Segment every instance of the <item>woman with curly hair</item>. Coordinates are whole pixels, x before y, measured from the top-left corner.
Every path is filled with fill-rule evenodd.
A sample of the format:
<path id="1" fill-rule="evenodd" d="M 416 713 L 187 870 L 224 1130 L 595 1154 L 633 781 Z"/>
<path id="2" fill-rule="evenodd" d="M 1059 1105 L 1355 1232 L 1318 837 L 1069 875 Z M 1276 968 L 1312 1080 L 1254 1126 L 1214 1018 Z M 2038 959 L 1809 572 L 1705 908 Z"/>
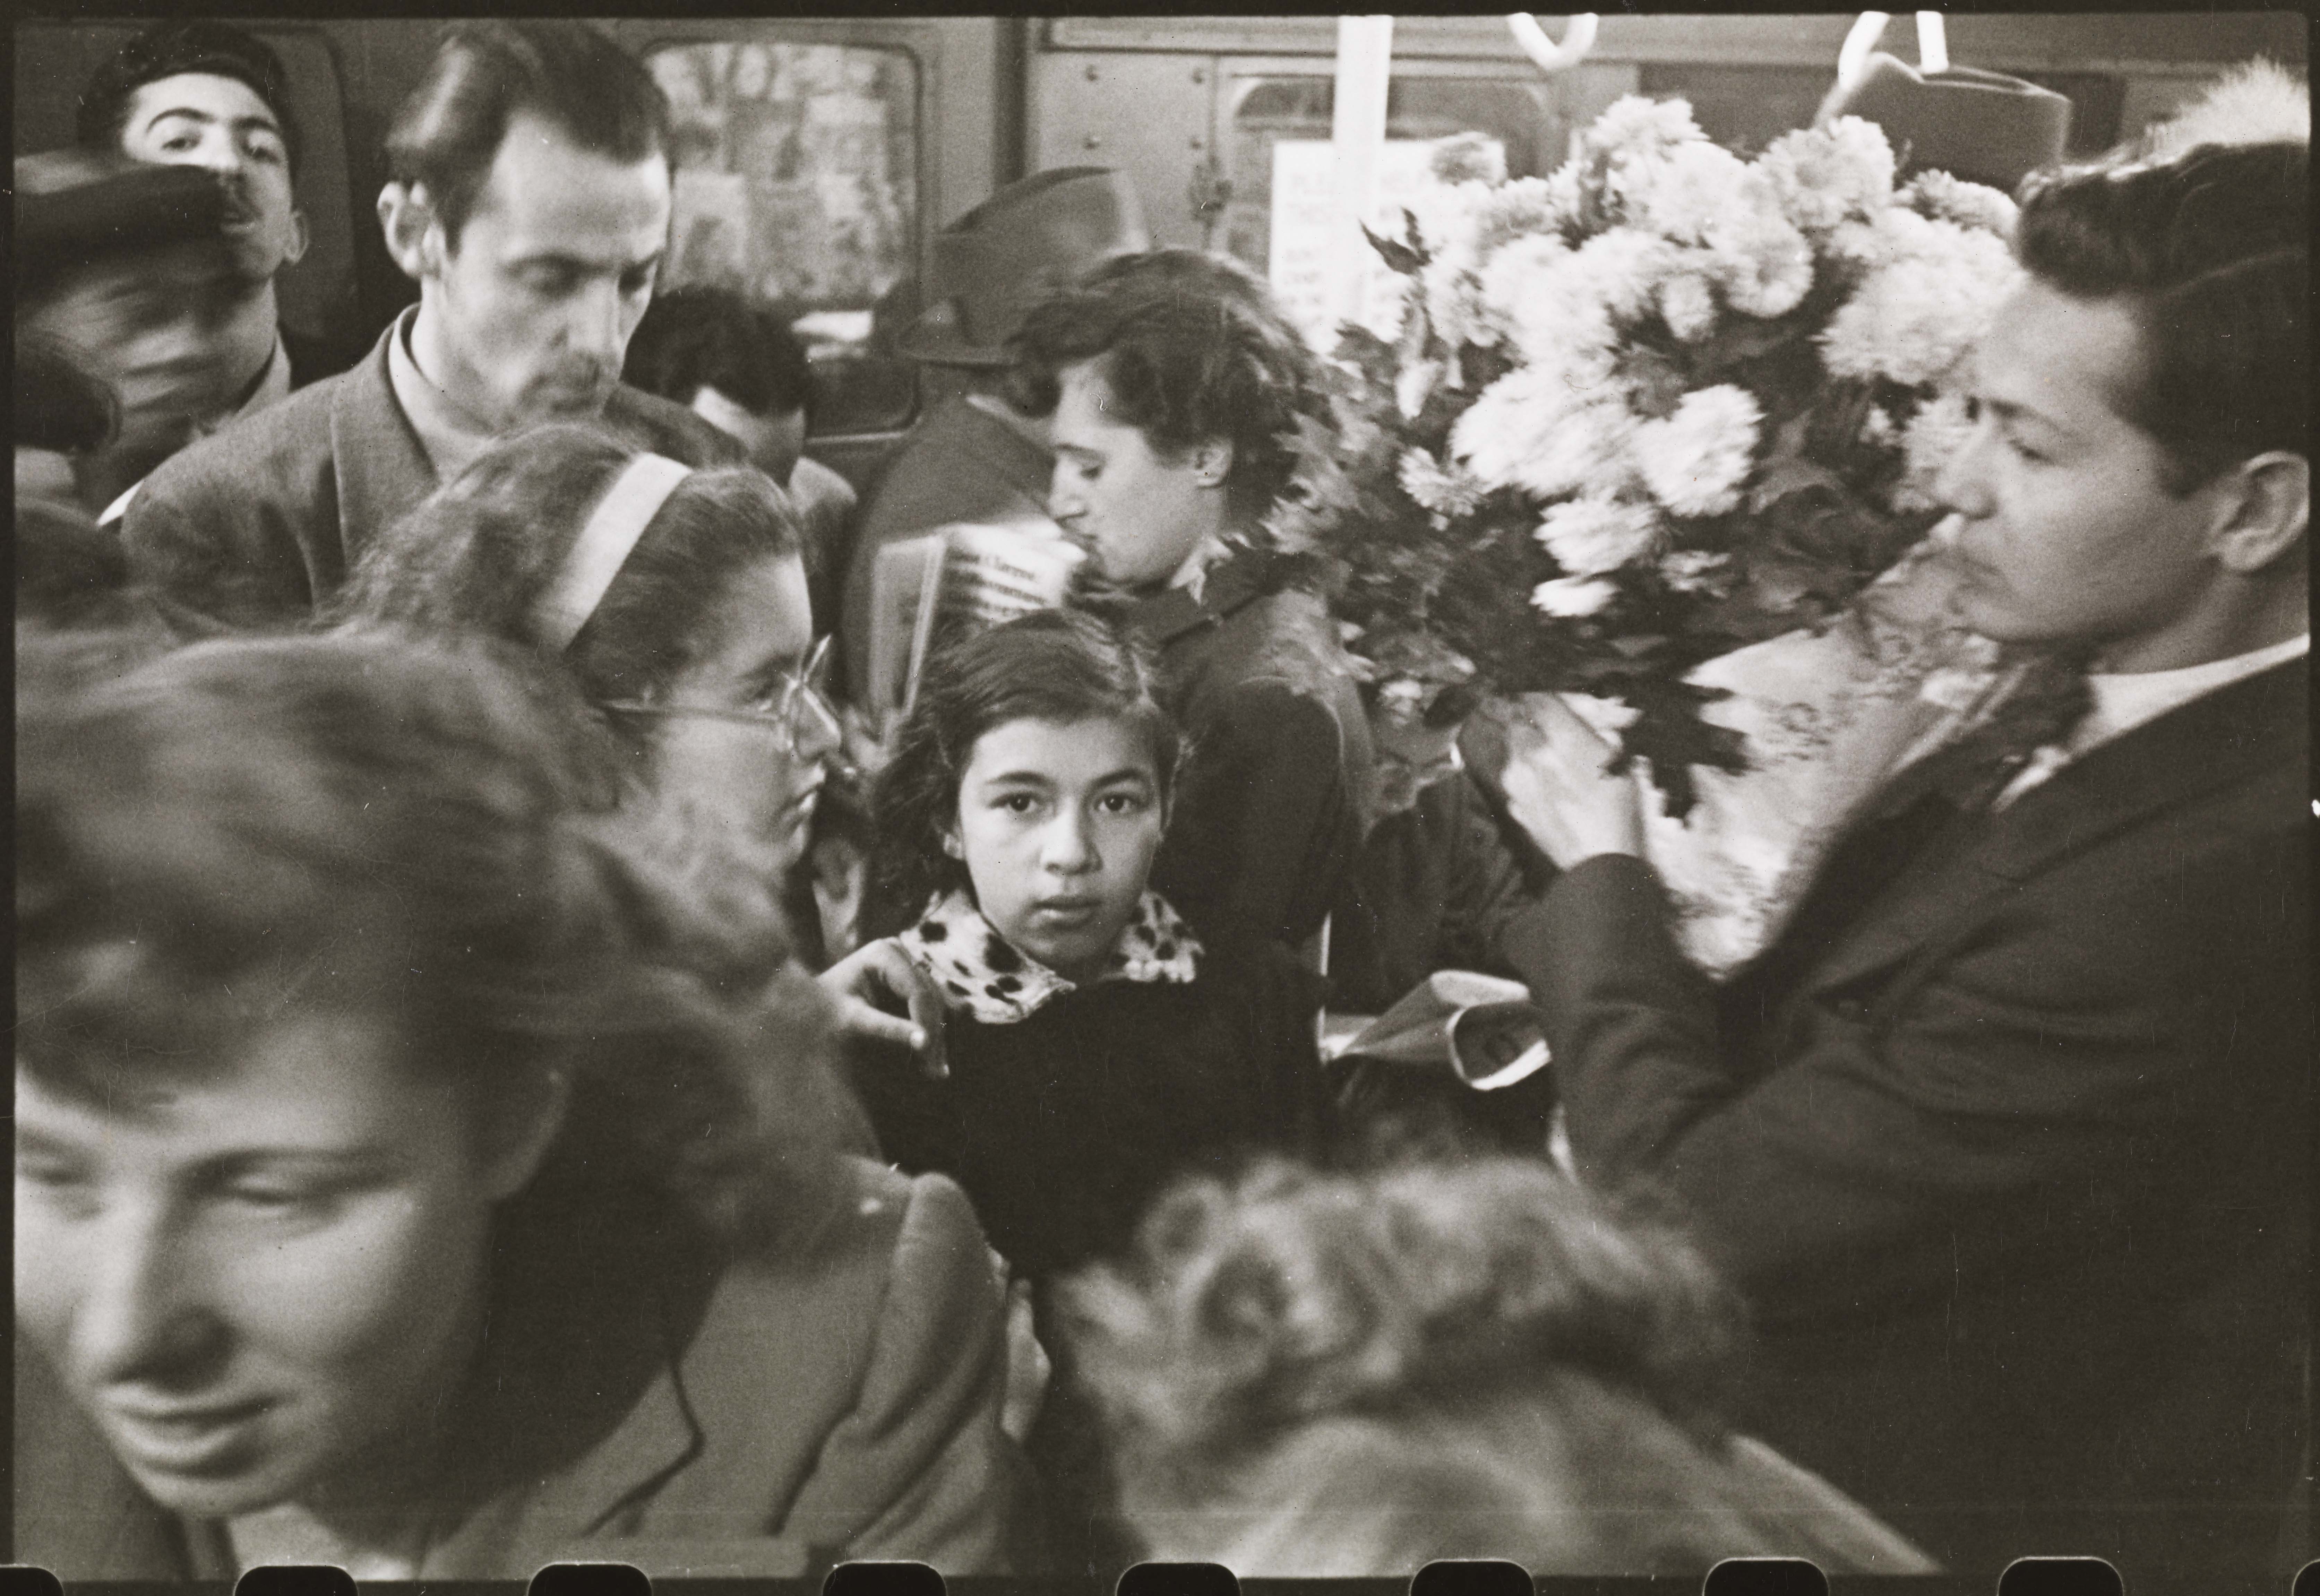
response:
<path id="1" fill-rule="evenodd" d="M 1328 423 L 1316 358 L 1257 286 L 1189 268 L 1170 251 L 1110 261 L 1086 283 L 1035 308 L 1016 341 L 1028 367 L 1055 375 L 1055 465 L 1049 513 L 1089 549 L 1095 573 L 1127 596 L 1126 624 L 1158 651 L 1171 710 L 1192 743 L 1176 818 L 1155 878 L 1198 929 L 1301 944 L 1318 931 L 1361 838 L 1373 779 L 1368 731 L 1347 663 L 1319 596 L 1292 585 L 1300 565 L 1273 547 L 1265 526 L 1290 491 L 1299 428 Z"/>
<path id="2" fill-rule="evenodd" d="M 1726 1428 L 1718 1414 L 1739 1332 L 1735 1309 L 1698 1256 L 1672 1232 L 1616 1212 L 1536 1161 L 1509 1157 L 1405 1167 L 1364 1177 L 1323 1175 L 1278 1163 L 1230 1181 L 1188 1181 L 1153 1208 L 1128 1257 L 1068 1282 L 1061 1292 L 1067 1346 L 1104 1422 L 1124 1513 L 1153 1558 L 1219 1561 L 1244 1577 L 1403 1577 L 1434 1558 L 1504 1557 L 1543 1575 L 1699 1574 L 1726 1556 L 1808 1556 L 1827 1573 L 1929 1573 L 1924 1555 L 1827 1484 Z"/>
<path id="3" fill-rule="evenodd" d="M 768 874 L 795 863 L 840 727 L 822 687 L 826 647 L 815 644 L 798 527 L 786 497 L 761 473 L 743 466 L 692 469 L 589 424 L 552 423 L 502 438 L 364 550 L 336 608 L 339 617 L 485 634 L 555 658 L 622 738 L 637 783 L 709 823 L 730 845 L 760 850 Z"/>
<path id="4" fill-rule="evenodd" d="M 825 1006 L 801 975 L 730 999 L 726 973 L 778 963 L 782 932 L 766 893 L 724 893 L 711 914 L 605 798 L 616 769 L 583 739 L 561 684 L 490 648 L 390 633 L 204 643 L 97 685 L 67 685 L 20 704 L 17 808 L 16 1555 L 69 1579 L 228 1578 L 258 1564 L 334 1563 L 361 1578 L 521 1579 L 556 1557 L 620 1558 L 658 1574 L 798 1574 L 841 1557 L 914 1557 L 958 1570 L 1003 1567 L 1020 1469 L 996 1421 L 1004 1367 L 1001 1292 L 966 1202 L 946 1180 L 904 1177 L 833 1150 L 856 1111 L 826 1066 Z"/>
<path id="5" fill-rule="evenodd" d="M 1194 931 L 1147 883 L 1173 798 L 1178 740 L 1143 654 L 1092 616 L 1048 610 L 957 643 L 929 674 L 875 792 L 872 927 L 896 933 L 867 946 L 823 977 L 856 1011 L 862 995 L 911 998 L 915 1016 L 886 1021 L 898 1040 L 916 1029 L 934 1067 L 865 1048 L 855 1074 L 884 1152 L 905 1169 L 942 1171 L 957 1180 L 1045 1320 L 1047 1287 L 1061 1274 L 1125 1245 L 1142 1208 L 1172 1176 L 1187 1170 L 1229 1171 L 1253 1149 L 1311 1152 L 1319 1139 L 1326 1102 L 1314 1040 L 1315 984 L 1283 948 Z M 1081 1544 L 1065 1565 L 1086 1566 L 1084 1500 L 1095 1463 L 1082 1409 L 1051 1403 L 1030 1446 L 1057 1501 L 1055 1523 Z"/>

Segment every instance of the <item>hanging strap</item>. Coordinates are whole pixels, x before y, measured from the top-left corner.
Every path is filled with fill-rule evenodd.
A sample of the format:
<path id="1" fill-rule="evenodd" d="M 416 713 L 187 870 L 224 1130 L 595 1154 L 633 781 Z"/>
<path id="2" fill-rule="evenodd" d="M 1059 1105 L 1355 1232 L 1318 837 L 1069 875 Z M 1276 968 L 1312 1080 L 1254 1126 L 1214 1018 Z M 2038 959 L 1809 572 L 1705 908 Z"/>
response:
<path id="1" fill-rule="evenodd" d="M 535 633 L 545 646 L 558 653 L 568 647 L 597 607 L 652 519 L 692 468 L 674 459 L 650 453 L 635 457 L 614 479 L 585 525 L 558 575 L 535 603 L 532 614 Z"/>

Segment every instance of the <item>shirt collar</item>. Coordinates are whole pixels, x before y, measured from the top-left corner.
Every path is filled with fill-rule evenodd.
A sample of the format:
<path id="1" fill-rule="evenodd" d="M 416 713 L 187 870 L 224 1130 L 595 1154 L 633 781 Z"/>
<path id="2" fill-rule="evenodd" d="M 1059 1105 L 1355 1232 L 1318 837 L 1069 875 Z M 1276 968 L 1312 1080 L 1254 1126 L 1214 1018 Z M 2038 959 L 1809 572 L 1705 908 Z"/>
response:
<path id="1" fill-rule="evenodd" d="M 447 483 L 494 441 L 495 435 L 420 369 L 409 345 L 419 308 L 414 305 L 401 313 L 390 331 L 387 354 L 388 374 L 394 397 L 408 420 L 440 481 Z"/>
<path id="2" fill-rule="evenodd" d="M 1019 950 L 998 933 L 962 888 L 933 901 L 917 923 L 896 938 L 907 956 L 940 987 L 947 1005 L 991 1025 L 1020 1022 L 1077 984 Z M 1094 984 L 1113 980 L 1185 984 L 1194 980 L 1202 948 L 1191 930 L 1160 895 L 1147 889 L 1114 947 L 1108 966 Z"/>
<path id="3" fill-rule="evenodd" d="M 2077 759 L 2187 703 L 2309 652 L 2309 632 L 2279 643 L 2219 660 L 2171 670 L 2117 675 L 2089 674 L 2087 681 L 2092 703 L 2064 743 L 2040 748 L 1995 800 L 2001 810 Z"/>
<path id="4" fill-rule="evenodd" d="M 2309 652 L 2309 632 L 2279 643 L 2223 659 L 2171 670 L 2121 675 L 2089 674 L 2087 681 L 2093 697 L 2092 708 L 2069 741 L 2072 753 L 2082 753 L 2133 730 L 2184 703 Z"/>

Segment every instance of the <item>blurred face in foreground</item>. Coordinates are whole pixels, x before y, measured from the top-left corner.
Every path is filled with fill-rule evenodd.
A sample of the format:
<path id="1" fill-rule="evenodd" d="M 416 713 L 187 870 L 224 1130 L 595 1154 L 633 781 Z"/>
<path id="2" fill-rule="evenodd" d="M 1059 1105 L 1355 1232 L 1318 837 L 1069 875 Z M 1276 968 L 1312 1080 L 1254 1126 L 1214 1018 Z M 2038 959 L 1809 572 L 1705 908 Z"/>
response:
<path id="1" fill-rule="evenodd" d="M 957 827 L 948 839 L 955 856 L 964 858 L 983 914 L 1011 945 L 1066 978 L 1079 981 L 1099 974 L 1138 904 L 1161 840 L 1165 821 L 1158 773 L 1148 734 L 1128 721 L 1098 718 L 1068 723 L 1026 718 L 999 725 L 978 738 L 961 778 Z"/>
<path id="2" fill-rule="evenodd" d="M 73 1090 L 18 1067 L 14 1287 L 20 1333 L 42 1352 L 136 1483 L 163 1509 L 195 1518 L 226 1518 L 290 1501 L 313 1506 L 367 1494 L 383 1471 L 410 1462 L 476 1350 L 492 1210 L 530 1181 L 561 1117 L 544 1096 L 528 1111 L 482 1107 L 473 1084 L 409 1063 L 395 1029 L 379 1017 L 321 1007 L 249 1027 L 183 1066 L 95 1063 Z"/>

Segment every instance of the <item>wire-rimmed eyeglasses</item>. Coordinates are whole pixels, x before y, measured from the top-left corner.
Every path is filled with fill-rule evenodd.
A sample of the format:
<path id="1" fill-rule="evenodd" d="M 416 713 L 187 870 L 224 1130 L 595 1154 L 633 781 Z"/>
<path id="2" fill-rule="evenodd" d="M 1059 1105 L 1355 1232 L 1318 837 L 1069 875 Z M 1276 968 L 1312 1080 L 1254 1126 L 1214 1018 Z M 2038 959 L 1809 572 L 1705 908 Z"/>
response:
<path id="1" fill-rule="evenodd" d="M 798 757 L 810 742 L 820 745 L 834 761 L 843 743 L 843 722 L 828 693 L 831 639 L 826 635 L 815 642 L 801 669 L 783 673 L 771 689 L 754 703 L 734 707 L 620 701 L 606 702 L 604 708 L 638 716 L 705 718 L 759 726 L 775 733 L 790 757 Z"/>

